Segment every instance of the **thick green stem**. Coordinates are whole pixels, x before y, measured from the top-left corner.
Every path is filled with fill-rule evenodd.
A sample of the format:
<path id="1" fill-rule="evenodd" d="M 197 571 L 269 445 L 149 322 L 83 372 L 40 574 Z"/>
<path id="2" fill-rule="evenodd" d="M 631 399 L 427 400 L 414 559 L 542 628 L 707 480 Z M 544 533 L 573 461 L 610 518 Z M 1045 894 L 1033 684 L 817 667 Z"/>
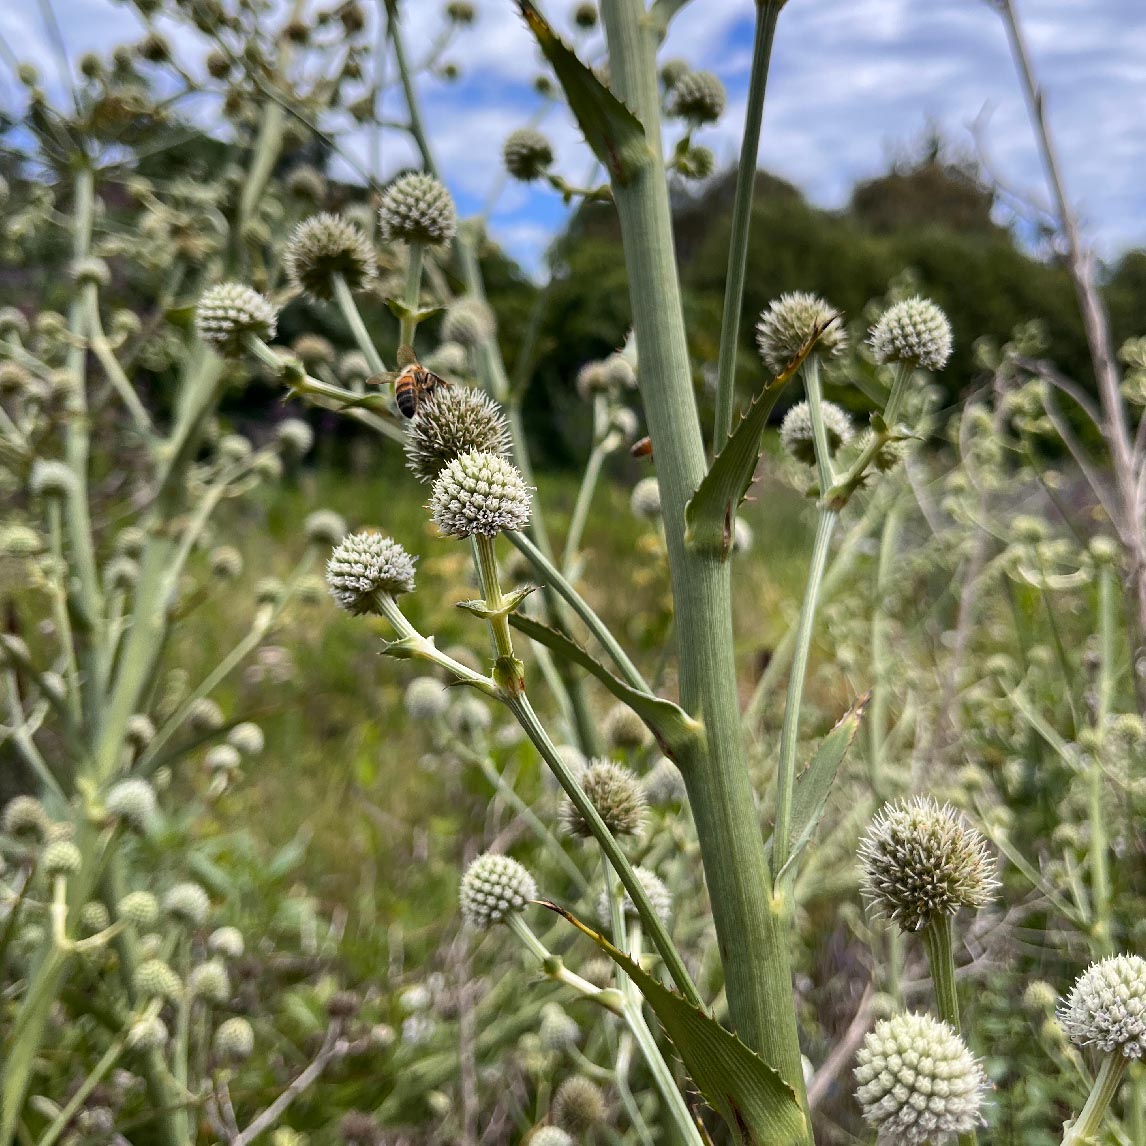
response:
<path id="1" fill-rule="evenodd" d="M 957 1032 L 961 1031 L 953 946 L 953 929 L 951 917 L 944 914 L 935 917 L 924 929 L 923 934 L 936 1000 L 936 1007 L 940 1018 Z"/>
<path id="2" fill-rule="evenodd" d="M 881 539 L 871 627 L 872 661 L 872 692 L 868 722 L 870 782 L 873 796 L 877 806 L 885 802 L 889 796 L 884 749 L 887 734 L 889 686 L 892 675 L 887 646 L 887 631 L 889 624 L 885 606 L 886 597 L 891 588 L 903 513 L 900 505 L 893 505 L 885 521 Z"/>
<path id="3" fill-rule="evenodd" d="M 644 123 L 648 152 L 644 161 L 613 183 L 626 261 L 634 326 L 641 362 L 639 381 L 658 468 L 680 652 L 679 672 L 683 707 L 704 721 L 705 741 L 696 761 L 684 770 L 709 889 L 732 1022 L 747 1044 L 762 1054 L 806 1102 L 795 1016 L 784 905 L 775 901 L 740 728 L 729 564 L 709 555 L 691 551 L 684 542 L 684 509 L 706 473 L 705 449 L 694 399 L 661 141 L 655 34 L 641 0 L 608 0 L 602 6 L 614 90 Z"/>
<path id="4" fill-rule="evenodd" d="M 1102 1126 L 1107 1109 L 1117 1093 L 1129 1060 L 1119 1051 L 1106 1054 L 1085 1105 L 1078 1117 L 1063 1134 L 1062 1146 L 1092 1146 Z"/>
<path id="5" fill-rule="evenodd" d="M 1092 939 L 1100 957 L 1114 954 L 1111 921 L 1111 894 L 1108 852 L 1109 848 L 1105 808 L 1105 788 L 1101 749 L 1113 694 L 1114 649 L 1117 619 L 1115 575 L 1112 568 L 1104 565 L 1099 576 L 1100 602 L 1099 606 L 1100 664 L 1096 729 L 1099 740 L 1099 750 L 1092 754 L 1088 767 L 1087 781 L 1090 836 L 1088 856 L 1093 907 Z"/>
<path id="6" fill-rule="evenodd" d="M 403 301 L 405 309 L 400 321 L 399 345 L 413 348 L 417 324 L 416 313 L 419 305 L 424 257 L 424 244 L 419 242 L 410 242 L 408 252 L 408 263 L 404 297 Z"/>
<path id="7" fill-rule="evenodd" d="M 829 553 L 831 540 L 839 515 L 831 509 L 820 508 L 811 562 L 797 630 L 794 658 L 789 681 L 782 728 L 777 778 L 777 803 L 774 838 L 774 869 L 779 871 L 787 861 L 791 848 L 791 823 L 796 772 L 799 720 L 817 605 Z"/>
<path id="8" fill-rule="evenodd" d="M 383 374 L 386 368 L 383 360 L 367 330 L 349 287 L 341 274 L 336 274 L 333 279 L 335 297 L 340 310 L 360 351 L 366 358 L 370 368 L 376 374 Z"/>
<path id="9" fill-rule="evenodd" d="M 743 296 L 748 254 L 749 234 L 768 72 L 776 26 L 783 0 L 757 0 L 754 46 L 747 99 L 745 126 L 737 174 L 719 351 L 715 416 L 713 432 L 713 455 L 718 454 L 731 430 L 735 393 L 735 372 Z"/>

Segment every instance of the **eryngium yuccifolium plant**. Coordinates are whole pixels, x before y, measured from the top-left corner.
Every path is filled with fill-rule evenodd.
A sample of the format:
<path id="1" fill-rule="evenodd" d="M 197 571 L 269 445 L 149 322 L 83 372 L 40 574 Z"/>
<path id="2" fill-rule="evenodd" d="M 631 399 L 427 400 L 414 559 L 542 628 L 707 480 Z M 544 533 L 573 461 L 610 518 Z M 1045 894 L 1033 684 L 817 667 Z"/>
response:
<path id="1" fill-rule="evenodd" d="M 498 404 L 482 390 L 452 386 L 439 387 L 420 403 L 413 419 L 409 420 L 404 446 L 407 467 L 421 483 L 432 483 L 446 465 L 464 454 L 475 451 L 506 457 L 510 447 L 509 425 Z"/>
<path id="2" fill-rule="evenodd" d="M 534 1132 L 528 1140 L 529 1146 L 574 1146 L 575 1140 L 566 1130 L 556 1126 L 542 1126 Z"/>
<path id="3" fill-rule="evenodd" d="M 226 282 L 208 288 L 200 298 L 196 311 L 195 328 L 200 338 L 226 357 L 236 357 L 242 354 L 244 339 L 250 334 L 266 341 L 273 338 L 277 328 L 277 312 L 269 300 L 249 286 L 235 282 Z"/>
<path id="4" fill-rule="evenodd" d="M 130 778 L 117 783 L 108 791 L 105 803 L 105 808 L 109 814 L 126 822 L 139 831 L 145 831 L 155 818 L 157 811 L 157 802 L 154 790 L 149 782 L 140 778 Z"/>
<path id="5" fill-rule="evenodd" d="M 506 169 L 513 178 L 526 182 L 534 180 L 543 175 L 553 163 L 554 156 L 551 144 L 544 134 L 532 128 L 521 128 L 511 133 L 503 146 L 503 157 Z"/>
<path id="6" fill-rule="evenodd" d="M 687 71 L 677 79 L 671 90 L 668 109 L 672 115 L 700 124 L 715 122 L 724 111 L 727 100 L 725 89 L 719 78 L 710 71 Z"/>
<path id="7" fill-rule="evenodd" d="M 459 902 L 463 917 L 470 926 L 483 929 L 503 921 L 511 914 L 522 911 L 528 902 L 537 897 L 537 888 L 533 876 L 518 862 L 507 856 L 486 852 L 474 860 L 463 875 L 459 892 Z"/>
<path id="8" fill-rule="evenodd" d="M 57 840 L 46 847 L 40 856 L 40 866 L 49 877 L 59 875 L 68 876 L 80 870 L 83 858 L 79 848 L 69 840 Z"/>
<path id="9" fill-rule="evenodd" d="M 810 409 L 806 401 L 801 401 L 790 408 L 781 424 L 780 435 L 782 446 L 794 459 L 808 466 L 815 465 L 814 435 Z M 850 418 L 844 410 L 834 403 L 825 401 L 821 405 L 824 424 L 829 450 L 832 456 L 852 438 L 853 430 Z"/>
<path id="10" fill-rule="evenodd" d="M 187 881 L 174 884 L 163 897 L 162 905 L 165 912 L 174 918 L 194 927 L 200 926 L 205 921 L 210 910 L 210 900 L 206 891 L 197 883 Z"/>
<path id="11" fill-rule="evenodd" d="M 672 893 L 660 878 L 649 869 L 639 865 L 634 867 L 634 871 L 643 887 L 655 913 L 667 926 L 672 910 Z M 603 924 L 607 926 L 611 919 L 611 910 L 607 891 L 603 889 L 597 903 L 598 915 Z M 622 909 L 626 916 L 635 920 L 640 918 L 637 908 L 629 893 L 625 890 L 622 901 Z"/>
<path id="12" fill-rule="evenodd" d="M 214 954 L 226 959 L 238 959 L 243 955 L 245 947 L 244 937 L 239 929 L 233 926 L 223 926 L 212 932 L 208 939 L 207 948 Z"/>
<path id="13" fill-rule="evenodd" d="M 630 769 L 613 761 L 598 759 L 591 762 L 578 778 L 588 798 L 612 834 L 639 836 L 644 828 L 646 813 L 645 794 L 638 778 Z M 563 824 L 570 834 L 584 838 L 593 836 L 591 826 L 571 800 L 566 798 L 562 803 L 561 814 Z"/>
<path id="14" fill-rule="evenodd" d="M 983 1071 L 958 1034 L 950 1026 L 925 1014 L 903 1014 L 881 1021 L 866 1037 L 857 1057 L 856 1078 L 859 1085 L 856 1092 L 865 1120 L 877 1129 L 880 1143 L 902 1143 L 906 1146 L 941 1146 L 954 1136 L 971 1131 L 982 1123 L 981 1108 L 987 1083 Z"/>
<path id="15" fill-rule="evenodd" d="M 917 296 L 894 304 L 880 318 L 870 332 L 869 341 L 874 357 L 881 363 L 900 362 L 935 371 L 942 369 L 950 356 L 952 347 L 952 333 L 949 321 L 941 308 L 929 300 Z"/>
<path id="16" fill-rule="evenodd" d="M 496 328 L 495 316 L 490 308 L 482 299 L 471 296 L 463 296 L 449 306 L 443 320 L 441 333 L 444 341 L 452 342 L 467 348 L 473 348 L 479 346 L 493 336 Z"/>
<path id="17" fill-rule="evenodd" d="M 145 999 L 156 998 L 177 1002 L 181 996 L 184 987 L 179 977 L 168 964 L 157 958 L 150 958 L 140 963 L 136 969 L 133 982 L 136 991 Z"/>
<path id="18" fill-rule="evenodd" d="M 790 363 L 817 329 L 824 330 L 816 346 L 816 354 L 825 359 L 839 357 L 847 348 L 847 333 L 839 321 L 826 325 L 838 312 L 823 299 L 809 292 L 789 292 L 772 301 L 762 313 L 756 328 L 756 338 L 758 349 L 765 364 L 777 374 Z"/>
<path id="19" fill-rule="evenodd" d="M 345 537 L 347 530 L 345 519 L 334 511 L 326 510 L 316 510 L 307 516 L 304 522 L 304 534 L 309 543 L 317 545 L 335 546 Z"/>
<path id="20" fill-rule="evenodd" d="M 457 227 L 455 208 L 449 192 L 434 176 L 421 173 L 412 173 L 398 178 L 384 192 L 379 210 L 379 220 L 383 240 L 425 244 L 435 246 L 447 243 L 454 237 Z"/>
<path id="21" fill-rule="evenodd" d="M 6 804 L 0 824 L 6 833 L 18 839 L 39 841 L 45 839 L 50 825 L 50 818 L 40 801 L 30 796 L 16 796 Z"/>
<path id="22" fill-rule="evenodd" d="M 872 906 L 906 931 L 919 931 L 939 916 L 954 916 L 960 908 L 978 909 L 992 900 L 997 885 L 994 860 L 982 835 L 966 823 L 959 812 L 928 797 L 915 797 L 886 805 L 873 820 L 858 849 L 862 891 Z"/>
<path id="23" fill-rule="evenodd" d="M 352 291 L 362 290 L 371 284 L 377 273 L 376 260 L 369 240 L 354 223 L 334 213 L 323 213 L 305 220 L 295 229 L 286 247 L 284 262 L 289 279 L 297 288 L 316 299 L 327 300 L 333 297 L 335 276 L 341 276 Z"/>
<path id="24" fill-rule="evenodd" d="M 1092 964 L 1079 978 L 1056 1014 L 1072 1042 L 1080 1046 L 1094 1046 L 1106 1053 L 1118 1053 L 1129 1059 L 1139 1059 L 1146 1056 L 1146 960 L 1136 955 L 1122 954 Z"/>
<path id="25" fill-rule="evenodd" d="M 504 531 L 521 529 L 530 521 L 532 491 L 513 464 L 496 454 L 480 451 L 471 451 L 449 462 L 441 471 L 434 483 L 430 503 L 433 520 L 444 535 L 465 540 L 475 534 L 492 537 Z"/>
<path id="26" fill-rule="evenodd" d="M 152 893 L 140 890 L 127 893 L 116 906 L 117 917 L 142 928 L 149 926 L 157 920 L 159 915 L 159 902 Z"/>
<path id="27" fill-rule="evenodd" d="M 646 477 L 637 482 L 630 494 L 630 509 L 634 516 L 646 520 L 656 520 L 660 518 L 662 513 L 660 489 L 658 480 L 654 477 Z"/>
<path id="28" fill-rule="evenodd" d="M 245 1018 L 236 1016 L 228 1019 L 217 1028 L 213 1041 L 213 1049 L 215 1056 L 224 1061 L 238 1061 L 248 1058 L 254 1049 L 254 1033 L 250 1022 Z"/>
<path id="29" fill-rule="evenodd" d="M 609 1114 L 604 1093 L 596 1083 L 582 1075 L 574 1075 L 562 1082 L 555 1093 L 551 1105 L 551 1115 L 554 1121 L 564 1129 L 580 1134 L 586 1134 L 605 1122 Z"/>
<path id="30" fill-rule="evenodd" d="M 377 611 L 376 597 L 380 594 L 394 596 L 414 590 L 415 560 L 399 543 L 384 535 L 373 531 L 361 531 L 347 536 L 336 546 L 327 562 L 326 579 L 332 595 L 339 606 L 352 614 L 362 614 Z"/>
<path id="31" fill-rule="evenodd" d="M 889 473 L 902 464 L 912 443 L 906 440 L 893 440 L 885 443 L 876 453 L 871 463 L 877 471 L 883 473 Z M 861 454 L 866 450 L 873 439 L 874 433 L 871 429 L 866 429 L 854 439 L 853 448 L 857 454 Z"/>

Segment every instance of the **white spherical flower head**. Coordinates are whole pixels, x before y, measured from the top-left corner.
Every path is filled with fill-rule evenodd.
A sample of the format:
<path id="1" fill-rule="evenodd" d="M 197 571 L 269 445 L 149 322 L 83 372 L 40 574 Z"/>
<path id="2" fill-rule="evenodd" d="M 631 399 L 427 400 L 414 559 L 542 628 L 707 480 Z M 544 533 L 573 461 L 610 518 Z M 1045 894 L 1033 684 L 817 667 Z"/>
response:
<path id="1" fill-rule="evenodd" d="M 238 357 L 243 351 L 244 340 L 248 334 L 267 341 L 274 337 L 277 327 L 277 311 L 267 298 L 245 284 L 229 282 L 210 287 L 201 297 L 196 310 L 195 327 L 200 338 L 211 345 L 224 357 Z"/>
<path id="2" fill-rule="evenodd" d="M 666 926 L 669 922 L 672 909 L 672 894 L 660 878 L 653 871 L 637 865 L 634 870 L 649 900 L 655 914 Z M 607 891 L 603 889 L 598 899 L 597 907 L 598 915 L 603 924 L 608 925 L 611 920 L 611 907 Z M 623 894 L 622 909 L 627 918 L 638 919 L 639 914 L 631 896 L 626 889 Z"/>
<path id="3" fill-rule="evenodd" d="M 384 192 L 379 210 L 381 232 L 384 240 L 439 245 L 449 242 L 456 234 L 457 224 L 454 203 L 448 190 L 433 176 L 421 173 L 411 173 L 396 179 Z"/>
<path id="4" fill-rule="evenodd" d="M 173 917 L 182 921 L 191 926 L 199 926 L 205 921 L 210 910 L 210 900 L 206 891 L 197 883 L 187 881 L 173 885 L 163 898 L 162 904 L 165 911 Z"/>
<path id="5" fill-rule="evenodd" d="M 214 954 L 227 959 L 237 959 L 243 955 L 245 947 L 244 938 L 238 928 L 231 926 L 223 926 L 212 932 L 208 939 L 208 949 Z"/>
<path id="6" fill-rule="evenodd" d="M 544 134 L 532 128 L 521 128 L 511 133 L 503 146 L 503 159 L 507 172 L 515 179 L 528 182 L 540 178 L 553 163 L 554 156 L 551 144 Z"/>
<path id="7" fill-rule="evenodd" d="M 141 778 L 130 778 L 114 784 L 107 794 L 105 806 L 109 814 L 124 821 L 138 831 L 145 831 L 157 815 L 157 801 L 154 789 L 149 782 Z"/>
<path id="8" fill-rule="evenodd" d="M 594 759 L 577 777 L 593 807 L 609 829 L 615 835 L 641 836 L 645 825 L 647 806 L 644 790 L 636 774 L 625 766 L 608 759 Z M 591 824 L 567 796 L 561 806 L 561 816 L 564 827 L 569 834 L 587 839 L 593 835 Z"/>
<path id="9" fill-rule="evenodd" d="M 794 459 L 808 466 L 815 465 L 814 434 L 809 404 L 802 400 L 789 409 L 781 425 L 780 436 L 783 447 Z M 853 430 L 850 419 L 845 411 L 835 403 L 821 402 L 822 413 L 830 454 L 834 457 L 838 450 L 852 438 Z"/>
<path id="10" fill-rule="evenodd" d="M 662 513 L 661 495 L 658 480 L 654 477 L 646 477 L 637 482 L 630 494 L 630 509 L 634 516 L 646 520 L 656 520 L 660 518 Z"/>
<path id="11" fill-rule="evenodd" d="M 315 545 L 336 546 L 346 536 L 347 526 L 341 515 L 329 510 L 316 510 L 307 516 L 304 522 L 304 533 L 308 542 Z"/>
<path id="12" fill-rule="evenodd" d="M 871 330 L 869 340 L 875 358 L 882 363 L 900 362 L 933 371 L 941 370 L 949 359 L 952 348 L 952 332 L 950 324 L 942 309 L 929 300 L 917 296 L 895 304 L 886 311 Z"/>
<path id="13" fill-rule="evenodd" d="M 485 853 L 473 861 L 463 876 L 459 893 L 460 908 L 465 921 L 475 927 L 483 929 L 504 921 L 512 914 L 523 910 L 527 903 L 537 897 L 537 887 L 532 875 L 519 863 L 507 856 L 490 853 Z"/>
<path id="14" fill-rule="evenodd" d="M 1080 1046 L 1094 1046 L 1107 1054 L 1118 1053 L 1129 1059 L 1140 1059 L 1146 1056 L 1146 960 L 1136 955 L 1122 954 L 1094 963 L 1079 978 L 1058 1012 L 1058 1017 L 1072 1042 Z"/>
<path id="15" fill-rule="evenodd" d="M 146 891 L 138 890 L 127 893 L 116 906 L 117 917 L 139 927 L 147 927 L 155 923 L 159 915 L 159 905 L 154 895 Z"/>
<path id="16" fill-rule="evenodd" d="M 773 301 L 762 313 L 756 328 L 756 338 L 758 349 L 765 364 L 776 373 L 782 371 L 796 356 L 817 329 L 822 331 L 814 352 L 824 359 L 836 358 L 843 354 L 847 346 L 847 333 L 839 320 L 828 324 L 838 312 L 828 302 L 816 295 L 806 292 L 790 292 Z"/>
<path id="17" fill-rule="evenodd" d="M 719 119 L 725 108 L 727 100 L 725 89 L 719 78 L 711 72 L 700 70 L 686 72 L 677 79 L 671 90 L 669 108 L 671 115 L 690 120 L 697 124 L 712 123 Z"/>
<path id="18" fill-rule="evenodd" d="M 455 343 L 464 348 L 471 349 L 479 346 L 494 336 L 496 329 L 496 319 L 490 307 L 480 298 L 473 296 L 463 296 L 450 305 L 443 319 L 441 333 L 443 341 Z"/>
<path id="19" fill-rule="evenodd" d="M 902 1014 L 879 1022 L 857 1054 L 857 1095 L 865 1120 L 877 1129 L 880 1142 L 902 1143 L 906 1146 L 942 1146 L 956 1136 L 970 1131 L 982 1124 L 981 1109 L 987 1084 L 983 1071 L 958 1034 L 946 1024 L 924 1014 Z"/>
<path id="20" fill-rule="evenodd" d="M 529 1138 L 529 1146 L 576 1146 L 573 1137 L 565 1130 L 556 1126 L 542 1126 Z"/>
<path id="21" fill-rule="evenodd" d="M 471 451 L 453 460 L 444 467 L 434 483 L 429 507 L 436 524 L 443 534 L 459 539 L 466 539 L 474 535 L 493 537 L 504 531 L 521 529 L 529 522 L 531 514 L 532 491 L 514 465 L 501 456 L 486 451 Z"/>
<path id="22" fill-rule="evenodd" d="M 482 390 L 453 386 L 437 389 L 419 404 L 414 417 L 408 423 L 404 446 L 407 468 L 423 483 L 433 482 L 448 463 L 466 453 L 477 451 L 506 457 L 510 446 L 509 426 L 499 405 Z"/>
<path id="23" fill-rule="evenodd" d="M 995 862 L 982 835 L 967 823 L 955 809 L 923 796 L 888 804 L 874 818 L 858 849 L 862 891 L 871 904 L 906 931 L 919 931 L 941 916 L 954 916 L 960 908 L 978 909 L 992 900 L 996 891 Z"/>
<path id="24" fill-rule="evenodd" d="M 337 214 L 323 213 L 305 220 L 296 227 L 287 245 L 284 262 L 289 279 L 298 289 L 316 299 L 328 300 L 334 296 L 336 276 L 341 276 L 350 290 L 357 291 L 368 287 L 377 275 L 375 256 L 367 237 L 355 224 Z"/>
<path id="25" fill-rule="evenodd" d="M 375 611 L 378 594 L 393 596 L 414 590 L 415 561 L 399 543 L 384 535 L 371 531 L 361 531 L 345 537 L 333 551 L 327 563 L 326 578 L 332 595 L 340 607 L 356 615 Z"/>
<path id="26" fill-rule="evenodd" d="M 254 1049 L 254 1031 L 249 1021 L 241 1017 L 233 1017 L 225 1021 L 217 1028 L 213 1041 L 213 1051 L 219 1059 L 236 1061 L 248 1058 Z"/>

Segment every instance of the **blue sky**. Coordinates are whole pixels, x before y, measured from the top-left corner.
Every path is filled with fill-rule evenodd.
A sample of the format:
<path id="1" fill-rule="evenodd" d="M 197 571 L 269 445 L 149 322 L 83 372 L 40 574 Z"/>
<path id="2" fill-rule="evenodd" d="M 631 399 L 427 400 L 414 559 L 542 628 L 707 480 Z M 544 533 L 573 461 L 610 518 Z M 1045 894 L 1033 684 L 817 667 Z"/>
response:
<path id="1" fill-rule="evenodd" d="M 760 164 L 797 183 L 817 204 L 839 206 L 856 180 L 878 173 L 933 122 L 955 143 L 971 147 L 971 125 L 978 119 L 993 168 L 1007 184 L 1045 199 L 1041 172 L 1000 19 L 982 0 L 791 0 L 781 15 L 770 78 Z M 1137 0 L 1017 0 L 1045 91 L 1072 198 L 1090 235 L 1106 258 L 1146 242 L 1146 2 Z M 512 129 L 527 122 L 541 104 L 531 89 L 542 63 L 510 0 L 476 0 L 479 21 L 457 39 L 446 56 L 462 66 L 463 77 L 452 84 L 428 78 L 423 86 L 427 121 L 443 171 L 464 210 L 477 210 L 498 182 L 500 144 Z M 753 0 L 692 0 L 676 19 L 663 53 L 718 73 L 729 90 L 729 106 L 722 122 L 697 136 L 726 163 L 737 156 L 751 50 Z M 531 267 L 566 212 L 557 197 L 544 189 L 511 184 L 498 197 L 491 228 L 506 247 Z M 129 7 L 107 0 L 54 0 L 72 53 L 137 39 L 142 25 Z M 10 46 L 50 67 L 46 38 L 33 0 L 17 0 L 0 10 L 0 32 Z M 574 125 L 559 108 L 549 110 L 541 127 L 554 139 L 562 173 L 582 182 L 593 162 Z M 407 0 L 405 26 L 410 45 L 427 44 L 439 26 L 442 3 Z M 405 165 L 411 154 L 399 135 L 387 136 L 382 153 L 383 174 Z M 541 5 L 556 25 L 567 28 L 573 0 L 549 0 Z M 599 36 L 580 40 L 582 53 L 595 58 L 604 52 Z M 351 136 L 346 145 L 365 158 L 365 140 Z M 386 112 L 400 112 L 400 96 L 389 92 Z M 13 87 L 0 82 L 0 101 L 12 99 Z M 189 40 L 180 45 L 190 57 L 201 54 Z"/>

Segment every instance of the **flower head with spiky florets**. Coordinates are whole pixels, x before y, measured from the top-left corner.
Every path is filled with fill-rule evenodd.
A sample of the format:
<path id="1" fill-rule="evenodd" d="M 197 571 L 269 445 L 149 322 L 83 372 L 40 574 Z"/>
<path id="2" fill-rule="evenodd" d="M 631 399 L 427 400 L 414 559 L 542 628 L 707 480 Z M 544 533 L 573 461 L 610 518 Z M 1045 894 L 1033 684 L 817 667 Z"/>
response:
<path id="1" fill-rule="evenodd" d="M 463 540 L 475 535 L 493 537 L 504 531 L 521 529 L 530 521 L 533 492 L 514 465 L 499 455 L 484 451 L 470 451 L 444 465 L 434 483 L 429 506 L 435 523 L 443 534 Z"/>
<path id="2" fill-rule="evenodd" d="M 448 243 L 456 234 L 457 224 L 454 203 L 448 190 L 432 175 L 421 173 L 411 173 L 398 178 L 384 192 L 379 210 L 381 232 L 384 240 L 437 245 Z"/>
<path id="3" fill-rule="evenodd" d="M 470 350 L 479 346 L 494 336 L 496 328 L 495 316 L 486 302 L 477 296 L 467 295 L 456 300 L 449 306 L 443 319 L 441 332 L 443 341 L 455 343 Z"/>
<path id="4" fill-rule="evenodd" d="M 556 1126 L 542 1126 L 529 1138 L 529 1146 L 574 1146 L 574 1138 L 565 1130 Z"/>
<path id="5" fill-rule="evenodd" d="M 919 931 L 940 916 L 954 916 L 960 908 L 978 909 L 992 900 L 996 889 L 995 863 L 981 834 L 966 823 L 959 812 L 928 797 L 915 797 L 886 805 L 873 820 L 858 849 L 862 891 L 872 906 L 895 922 L 904 931 Z"/>
<path id="6" fill-rule="evenodd" d="M 375 255 L 368 239 L 355 224 L 336 214 L 322 213 L 305 220 L 296 227 L 287 244 L 284 262 L 289 279 L 297 288 L 314 298 L 325 301 L 333 297 L 335 290 L 335 277 L 340 275 L 351 291 L 366 289 L 378 274 Z"/>
<path id="7" fill-rule="evenodd" d="M 608 1116 L 608 1109 L 604 1094 L 600 1087 L 589 1078 L 581 1075 L 574 1075 L 563 1081 L 554 1094 L 551 1106 L 552 1117 L 562 1128 L 581 1134 L 591 1133 L 596 1127 L 604 1123 Z"/>
<path id="8" fill-rule="evenodd" d="M 637 776 L 629 768 L 608 759 L 595 759 L 577 778 L 596 811 L 613 834 L 639 836 L 644 828 L 647 807 L 644 791 Z M 566 798 L 562 804 L 561 814 L 563 823 L 569 834 L 588 839 L 593 833 L 588 821 L 570 799 Z"/>
<path id="9" fill-rule="evenodd" d="M 515 130 L 506 140 L 503 149 L 503 158 L 506 169 L 513 178 L 526 182 L 539 179 L 555 161 L 551 144 L 545 135 L 535 129 L 526 127 Z"/>
<path id="10" fill-rule="evenodd" d="M 522 911 L 528 902 L 537 897 L 537 887 L 532 875 L 518 862 L 507 856 L 486 852 L 474 860 L 465 872 L 460 885 L 459 898 L 463 918 L 472 926 L 483 929 L 507 919 L 511 914 Z"/>
<path id="11" fill-rule="evenodd" d="M 814 434 L 810 408 L 806 401 L 801 401 L 790 408 L 781 424 L 780 435 L 782 446 L 795 460 L 810 466 L 815 464 Z M 821 402 L 822 413 L 830 454 L 834 457 L 838 450 L 852 438 L 853 430 L 850 419 L 845 411 L 833 402 Z"/>
<path id="12" fill-rule="evenodd" d="M 719 119 L 725 108 L 727 101 L 725 89 L 719 78 L 710 71 L 685 71 L 677 78 L 670 91 L 669 110 L 672 115 L 689 120 L 698 124 L 712 123 Z"/>
<path id="13" fill-rule="evenodd" d="M 945 313 L 934 302 L 917 296 L 892 305 L 880 318 L 870 332 L 869 342 L 876 360 L 882 363 L 898 362 L 933 371 L 941 370 L 949 359 L 952 348 L 952 330 Z"/>
<path id="14" fill-rule="evenodd" d="M 108 791 L 105 803 L 106 810 L 111 815 L 126 822 L 138 831 L 145 831 L 154 820 L 157 813 L 157 802 L 155 792 L 152 786 L 147 780 L 137 777 L 132 777 L 118 782 Z"/>
<path id="15" fill-rule="evenodd" d="M 237 1016 L 228 1019 L 217 1028 L 213 1041 L 213 1052 L 219 1059 L 236 1061 L 248 1058 L 254 1049 L 254 1031 L 249 1021 L 245 1018 Z"/>
<path id="16" fill-rule="evenodd" d="M 1134 1061 L 1146 1056 L 1146 960 L 1136 955 L 1122 954 L 1093 963 L 1079 978 L 1056 1015 L 1073 1043 L 1080 1046 L 1094 1046 L 1108 1054 L 1116 1053 Z"/>
<path id="17" fill-rule="evenodd" d="M 981 1109 L 987 1084 L 983 1071 L 958 1034 L 950 1026 L 925 1014 L 901 1014 L 879 1022 L 857 1054 L 857 1095 L 865 1120 L 877 1129 L 880 1142 L 901 1143 L 905 1146 L 941 1146 L 954 1136 L 972 1131 L 982 1122 Z"/>
<path id="18" fill-rule="evenodd" d="M 209 287 L 200 298 L 196 311 L 195 326 L 200 339 L 212 345 L 224 357 L 238 357 L 243 351 L 244 341 L 249 334 L 265 341 L 274 337 L 277 327 L 277 311 L 268 299 L 250 287 L 236 282 L 228 282 Z"/>
<path id="19" fill-rule="evenodd" d="M 784 293 L 763 311 L 756 327 L 756 340 L 761 357 L 769 368 L 778 374 L 792 361 L 817 330 L 823 331 L 816 344 L 815 353 L 825 359 L 840 357 L 847 347 L 847 335 L 840 321 L 831 321 L 838 313 L 823 298 L 807 292 Z"/>
<path id="20" fill-rule="evenodd" d="M 474 451 L 505 457 L 509 453 L 510 441 L 508 423 L 498 404 L 482 390 L 452 386 L 439 387 L 420 403 L 414 417 L 409 421 L 404 446 L 407 467 L 421 483 L 432 483 L 447 465 L 464 454 Z"/>
<path id="21" fill-rule="evenodd" d="M 203 887 L 191 881 L 185 881 L 173 885 L 164 896 L 162 902 L 163 909 L 171 916 L 191 926 L 198 927 L 205 921 L 210 910 L 210 899 Z"/>
<path id="22" fill-rule="evenodd" d="M 347 536 L 335 547 L 327 563 L 326 578 L 332 595 L 340 607 L 355 615 L 377 611 L 376 597 L 381 593 L 392 597 L 414 590 L 415 560 L 396 540 L 374 531 L 361 531 Z"/>

